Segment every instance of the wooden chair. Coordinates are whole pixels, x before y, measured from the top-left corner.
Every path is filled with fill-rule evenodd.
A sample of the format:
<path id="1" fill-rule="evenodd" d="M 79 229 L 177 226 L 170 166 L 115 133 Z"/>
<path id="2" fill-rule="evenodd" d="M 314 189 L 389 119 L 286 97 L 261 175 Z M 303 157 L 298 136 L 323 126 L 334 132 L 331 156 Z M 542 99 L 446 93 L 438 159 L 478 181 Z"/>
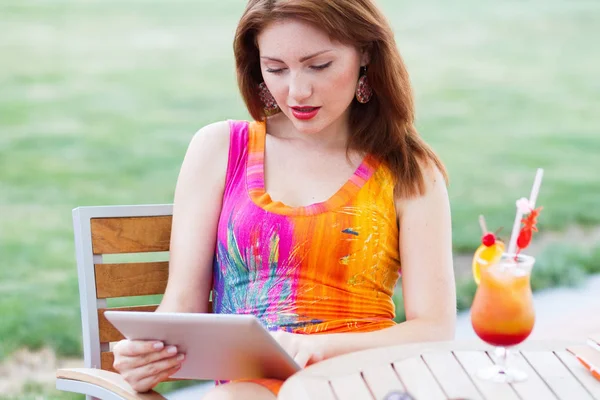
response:
<path id="1" fill-rule="evenodd" d="M 118 262 L 110 263 L 104 262 L 108 255 L 138 254 L 137 259 L 149 258 L 157 252 L 165 252 L 169 250 L 172 214 L 172 205 L 136 205 L 124 206 L 80 207 L 73 210 L 73 216 L 83 336 L 84 368 L 57 370 L 56 388 L 60 390 L 85 394 L 87 399 L 159 400 L 165 398 L 154 391 L 142 394 L 136 393 L 112 367 L 114 358 L 109 345 L 124 338 L 104 317 L 108 299 L 163 294 L 166 287 L 168 275 L 168 261 Z M 143 311 L 154 311 L 158 304 L 145 304 L 137 306 L 111 308 L 120 310 Z"/>

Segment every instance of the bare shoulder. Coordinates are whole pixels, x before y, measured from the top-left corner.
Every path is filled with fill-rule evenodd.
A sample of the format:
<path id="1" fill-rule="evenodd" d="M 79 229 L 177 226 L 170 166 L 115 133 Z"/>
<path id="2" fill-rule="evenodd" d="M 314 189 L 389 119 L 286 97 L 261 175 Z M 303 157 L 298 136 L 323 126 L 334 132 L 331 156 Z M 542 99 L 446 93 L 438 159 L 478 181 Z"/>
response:
<path id="1" fill-rule="evenodd" d="M 424 196 L 440 194 L 444 194 L 447 193 L 447 182 L 445 177 L 441 170 L 432 162 L 425 163 L 421 161 L 421 169 L 425 185 L 425 191 Z"/>
<path id="2" fill-rule="evenodd" d="M 216 178 L 225 177 L 228 159 L 230 139 L 230 130 L 228 121 L 220 121 L 204 126 L 196 132 L 191 140 L 186 153 L 183 165 L 184 169 L 195 171 L 197 176 L 198 179 L 205 178 L 210 175 Z M 203 170 L 204 174 L 197 174 L 198 170 Z"/>
<path id="3" fill-rule="evenodd" d="M 181 166 L 175 192 L 175 203 L 182 203 L 184 199 L 192 199 L 199 195 L 198 191 L 203 187 L 209 187 L 213 192 L 223 189 L 228 161 L 230 136 L 229 131 L 229 123 L 225 120 L 207 125 L 196 132 L 191 140 Z"/>
<path id="4" fill-rule="evenodd" d="M 437 165 L 433 162 L 420 161 L 421 171 L 424 183 L 424 192 L 420 195 L 409 198 L 396 197 L 396 206 L 399 215 L 412 209 L 419 208 L 446 207 L 448 200 L 447 182 L 445 176 Z"/>
<path id="5" fill-rule="evenodd" d="M 219 157 L 223 152 L 226 156 L 229 148 L 230 136 L 230 129 L 228 121 L 218 121 L 205 126 L 198 130 L 194 135 L 190 143 L 189 148 L 191 151 Z"/>
<path id="6" fill-rule="evenodd" d="M 195 134 L 190 143 L 179 173 L 175 190 L 169 264 L 169 276 L 167 288 L 161 304 L 161 311 L 207 312 L 208 300 L 212 280 L 211 269 L 216 239 L 217 226 L 221 208 L 221 201 L 225 183 L 228 158 L 229 138 L 229 122 L 217 122 L 204 127 Z"/>

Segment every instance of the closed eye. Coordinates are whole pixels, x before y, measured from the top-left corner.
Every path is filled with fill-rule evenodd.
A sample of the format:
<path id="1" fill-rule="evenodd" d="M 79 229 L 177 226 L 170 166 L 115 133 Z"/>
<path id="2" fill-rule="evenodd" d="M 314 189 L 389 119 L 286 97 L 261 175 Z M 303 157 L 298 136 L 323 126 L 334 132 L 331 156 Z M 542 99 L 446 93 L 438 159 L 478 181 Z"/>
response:
<path id="1" fill-rule="evenodd" d="M 332 61 L 329 62 L 321 65 L 311 66 L 310 68 L 314 70 L 323 70 L 329 67 L 332 63 Z"/>
<path id="2" fill-rule="evenodd" d="M 332 65 L 332 61 L 331 61 L 324 64 L 318 65 L 310 66 L 310 68 L 316 71 L 320 71 L 325 69 Z M 279 74 L 283 72 L 286 68 L 280 68 L 276 69 L 272 68 L 268 68 L 265 70 L 269 73 L 275 74 Z"/>

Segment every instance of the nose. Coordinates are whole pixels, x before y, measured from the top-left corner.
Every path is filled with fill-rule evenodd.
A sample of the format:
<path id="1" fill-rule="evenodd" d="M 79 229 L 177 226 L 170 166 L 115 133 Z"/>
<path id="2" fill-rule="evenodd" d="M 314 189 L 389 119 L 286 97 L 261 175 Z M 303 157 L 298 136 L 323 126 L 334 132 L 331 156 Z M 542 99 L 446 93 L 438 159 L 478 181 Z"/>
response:
<path id="1" fill-rule="evenodd" d="M 300 104 L 307 99 L 312 95 L 312 84 L 309 77 L 304 74 L 299 72 L 297 73 L 291 74 L 289 85 L 289 96 L 294 103 Z"/>

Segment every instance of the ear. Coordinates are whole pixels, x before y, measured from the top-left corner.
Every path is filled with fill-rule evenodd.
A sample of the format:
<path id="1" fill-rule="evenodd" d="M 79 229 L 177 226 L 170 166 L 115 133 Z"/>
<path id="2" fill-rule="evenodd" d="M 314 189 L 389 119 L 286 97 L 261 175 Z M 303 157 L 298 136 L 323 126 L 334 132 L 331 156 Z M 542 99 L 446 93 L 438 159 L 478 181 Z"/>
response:
<path id="1" fill-rule="evenodd" d="M 360 52 L 360 63 L 361 67 L 367 66 L 371 61 L 371 55 L 372 45 L 370 45 L 362 48 Z"/>

